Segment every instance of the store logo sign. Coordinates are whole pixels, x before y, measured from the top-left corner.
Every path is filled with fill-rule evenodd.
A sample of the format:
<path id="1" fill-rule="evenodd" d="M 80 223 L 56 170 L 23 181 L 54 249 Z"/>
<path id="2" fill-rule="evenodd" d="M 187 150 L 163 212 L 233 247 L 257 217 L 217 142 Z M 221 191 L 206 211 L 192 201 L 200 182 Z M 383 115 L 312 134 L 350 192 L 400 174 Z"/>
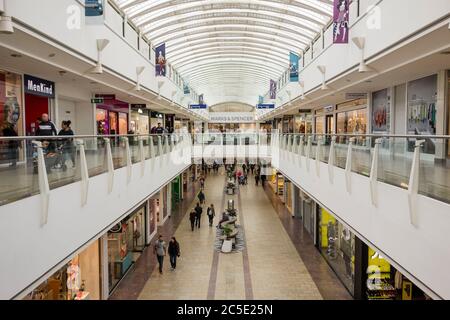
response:
<path id="1" fill-rule="evenodd" d="M 50 98 L 54 98 L 55 96 L 55 83 L 47 80 L 42 79 L 28 75 L 24 75 L 24 82 L 25 92 L 30 94 L 47 97 Z"/>

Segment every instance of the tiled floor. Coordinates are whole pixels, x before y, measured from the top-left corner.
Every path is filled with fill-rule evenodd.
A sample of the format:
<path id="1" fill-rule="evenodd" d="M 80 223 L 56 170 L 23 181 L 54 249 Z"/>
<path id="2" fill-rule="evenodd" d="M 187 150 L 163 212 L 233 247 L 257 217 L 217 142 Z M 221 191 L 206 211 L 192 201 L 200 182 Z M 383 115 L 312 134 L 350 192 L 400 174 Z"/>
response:
<path id="1" fill-rule="evenodd" d="M 167 223 L 171 225 L 164 234 L 168 240 L 173 231 L 181 247 L 181 256 L 176 271 L 170 271 L 169 261 L 165 261 L 164 272 L 161 276 L 156 267 L 154 256 L 148 248 L 143 257 L 115 292 L 112 299 L 230 299 L 234 300 L 249 299 L 347 299 L 351 298 L 311 242 L 303 240 L 303 231 L 298 235 L 298 225 L 290 225 L 282 204 L 276 202 L 276 197 L 251 183 L 241 187 L 238 195 L 230 196 L 224 194 L 225 177 L 222 171 L 219 175 L 212 175 L 207 178 L 205 191 L 207 204 L 214 203 L 216 210 L 216 225 L 227 200 L 231 198 L 235 200 L 235 206 L 238 210 L 239 222 L 245 231 L 246 249 L 241 252 L 225 254 L 214 251 L 215 228 L 208 227 L 206 214 L 203 214 L 202 227 L 192 232 L 188 216 L 181 214 Z M 184 203 L 184 209 L 187 213 L 195 204 L 191 197 L 191 204 Z"/>

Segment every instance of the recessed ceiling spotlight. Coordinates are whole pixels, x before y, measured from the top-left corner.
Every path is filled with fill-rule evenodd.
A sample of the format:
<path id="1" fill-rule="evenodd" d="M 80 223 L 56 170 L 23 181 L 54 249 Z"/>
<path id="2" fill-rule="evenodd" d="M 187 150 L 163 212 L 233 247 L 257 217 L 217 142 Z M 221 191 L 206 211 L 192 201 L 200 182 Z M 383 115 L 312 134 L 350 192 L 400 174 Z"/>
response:
<path id="1" fill-rule="evenodd" d="M 89 83 L 92 85 L 99 84 L 97 82 L 93 81 Z"/>
<path id="2" fill-rule="evenodd" d="M 445 52 L 441 52 L 440 54 L 445 55 L 450 55 L 450 51 L 443 51 Z"/>
<path id="3" fill-rule="evenodd" d="M 51 58 L 52 58 L 56 56 L 56 54 L 55 53 L 51 53 L 47 56 Z"/>
<path id="4" fill-rule="evenodd" d="M 364 82 L 368 83 L 372 83 L 372 80 L 367 80 Z"/>
<path id="5" fill-rule="evenodd" d="M 22 55 L 17 53 L 13 53 L 12 55 L 11 53 L 11 57 L 17 58 L 21 58 L 22 56 Z"/>
<path id="6" fill-rule="evenodd" d="M 346 79 L 346 82 L 351 82 L 351 79 Z"/>

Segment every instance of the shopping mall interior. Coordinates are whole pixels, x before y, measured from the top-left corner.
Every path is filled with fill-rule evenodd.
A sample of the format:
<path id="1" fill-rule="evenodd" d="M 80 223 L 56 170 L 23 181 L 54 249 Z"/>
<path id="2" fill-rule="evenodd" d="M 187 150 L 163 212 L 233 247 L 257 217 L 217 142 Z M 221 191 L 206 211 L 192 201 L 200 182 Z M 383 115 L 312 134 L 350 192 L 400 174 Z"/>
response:
<path id="1" fill-rule="evenodd" d="M 57 0 L 0 0 L 0 300 L 150 300 L 290 301 L 309 300 L 450 300 L 450 248 L 447 236 L 450 232 L 450 0 L 439 0 Z"/>

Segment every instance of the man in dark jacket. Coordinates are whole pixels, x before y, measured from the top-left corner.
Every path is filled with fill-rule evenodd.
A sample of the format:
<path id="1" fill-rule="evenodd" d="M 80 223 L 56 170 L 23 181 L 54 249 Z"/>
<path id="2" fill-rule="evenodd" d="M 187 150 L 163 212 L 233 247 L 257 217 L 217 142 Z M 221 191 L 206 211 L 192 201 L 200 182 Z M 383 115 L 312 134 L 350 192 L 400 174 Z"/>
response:
<path id="1" fill-rule="evenodd" d="M 197 203 L 197 206 L 195 207 L 196 217 L 196 225 L 199 229 L 200 227 L 201 217 L 203 210 L 201 206 L 200 207 L 200 203 Z"/>
<path id="2" fill-rule="evenodd" d="M 209 221 L 209 225 L 211 228 L 213 224 L 213 220 L 215 216 L 215 209 L 213 204 L 212 203 L 210 207 L 208 207 L 207 212 L 208 217 Z"/>
<path id="3" fill-rule="evenodd" d="M 36 131 L 36 136 L 55 136 L 57 135 L 57 131 L 55 125 L 49 119 L 49 118 L 48 114 L 43 113 L 41 117 L 41 120 Z"/>
<path id="4" fill-rule="evenodd" d="M 196 219 L 196 212 L 197 211 L 193 210 L 190 212 L 189 219 L 191 223 L 191 228 L 193 232 L 194 230 Z"/>

